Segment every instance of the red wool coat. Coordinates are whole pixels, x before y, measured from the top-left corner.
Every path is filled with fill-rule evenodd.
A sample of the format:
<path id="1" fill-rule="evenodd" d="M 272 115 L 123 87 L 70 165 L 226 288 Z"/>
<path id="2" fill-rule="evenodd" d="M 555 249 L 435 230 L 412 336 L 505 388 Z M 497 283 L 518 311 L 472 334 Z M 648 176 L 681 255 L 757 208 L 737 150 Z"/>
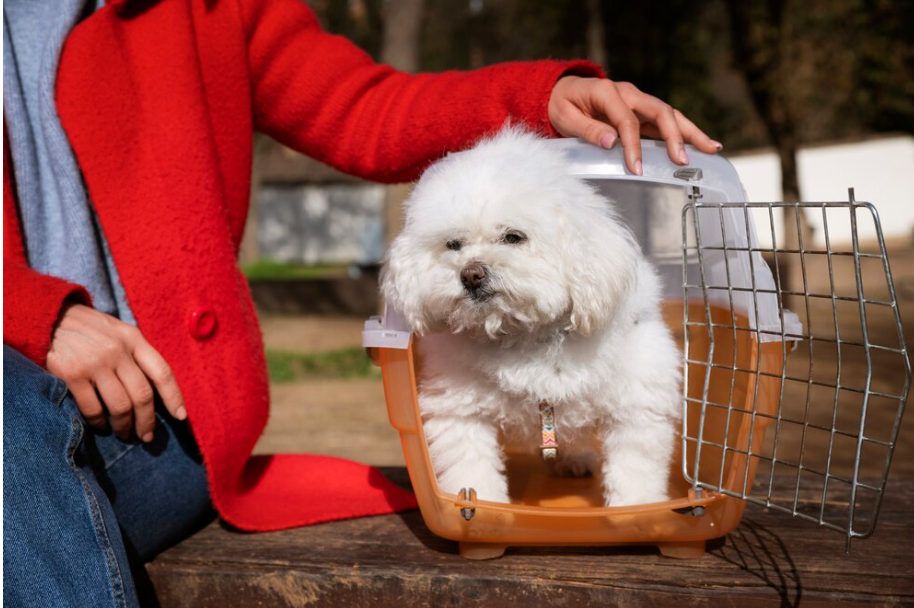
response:
<path id="1" fill-rule="evenodd" d="M 378 65 L 345 39 L 322 32 L 312 12 L 299 0 L 133 0 L 109 3 L 75 28 L 64 47 L 57 82 L 58 111 L 84 176 L 140 329 L 171 365 L 185 398 L 191 425 L 205 460 L 213 503 L 224 520 L 244 530 L 271 530 L 337 519 L 383 513 L 415 506 L 413 496 L 387 482 L 375 469 L 340 459 L 301 455 L 250 456 L 268 416 L 268 385 L 261 336 L 248 288 L 236 261 L 248 208 L 253 130 L 264 131 L 287 145 L 352 174 L 383 182 L 409 181 L 444 152 L 466 146 L 510 117 L 552 134 L 545 110 L 555 80 L 565 74 L 600 75 L 599 68 L 584 62 L 509 63 L 473 72 L 412 76 Z M 83 288 L 28 268 L 18 224 L 9 153 L 4 152 L 4 341 L 44 366 L 54 323 L 66 298 L 90 303 Z"/>

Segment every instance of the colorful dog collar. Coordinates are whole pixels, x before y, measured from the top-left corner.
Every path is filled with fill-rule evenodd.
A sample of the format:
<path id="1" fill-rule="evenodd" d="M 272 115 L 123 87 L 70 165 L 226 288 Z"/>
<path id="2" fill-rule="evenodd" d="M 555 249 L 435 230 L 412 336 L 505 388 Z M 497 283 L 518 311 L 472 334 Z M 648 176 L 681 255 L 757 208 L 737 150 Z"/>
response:
<path id="1" fill-rule="evenodd" d="M 553 406 L 545 402 L 540 402 L 539 407 L 541 420 L 542 442 L 541 449 L 544 460 L 551 460 L 556 458 L 558 446 L 556 435 L 554 412 Z"/>

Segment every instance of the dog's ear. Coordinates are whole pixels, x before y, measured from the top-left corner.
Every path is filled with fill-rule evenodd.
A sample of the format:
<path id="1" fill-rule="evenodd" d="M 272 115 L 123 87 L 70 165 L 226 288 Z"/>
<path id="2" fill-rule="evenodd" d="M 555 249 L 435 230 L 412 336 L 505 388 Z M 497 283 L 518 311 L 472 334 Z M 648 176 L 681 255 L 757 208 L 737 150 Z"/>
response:
<path id="1" fill-rule="evenodd" d="M 589 335 L 607 324 L 635 283 L 639 264 L 639 249 L 630 232 L 617 218 L 609 201 L 592 191 L 589 196 L 568 203 L 565 216 L 568 259 L 567 273 L 571 303 L 570 329 L 584 336 Z"/>
<path id="2" fill-rule="evenodd" d="M 427 277 L 433 261 L 423 248 L 414 246 L 408 233 L 404 231 L 392 241 L 383 266 L 380 278 L 381 290 L 386 303 L 393 306 L 405 319 L 412 330 L 419 334 L 423 334 L 436 330 L 439 323 L 432 318 L 426 296 L 428 286 L 423 284 L 423 277 Z"/>

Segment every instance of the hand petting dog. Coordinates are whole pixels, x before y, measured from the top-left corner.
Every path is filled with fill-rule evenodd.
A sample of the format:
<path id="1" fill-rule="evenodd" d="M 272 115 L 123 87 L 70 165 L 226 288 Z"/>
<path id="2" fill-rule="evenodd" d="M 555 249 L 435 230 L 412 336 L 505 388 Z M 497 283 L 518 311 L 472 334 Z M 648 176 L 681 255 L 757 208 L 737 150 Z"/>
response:
<path id="1" fill-rule="evenodd" d="M 625 153 L 626 167 L 635 175 L 643 175 L 640 136 L 665 140 L 670 160 L 683 166 L 689 162 L 684 146 L 687 142 L 702 152 L 713 154 L 722 150 L 722 144 L 710 138 L 679 111 L 657 98 L 641 91 L 634 84 L 603 79 L 566 76 L 558 80 L 552 91 L 548 105 L 548 117 L 555 130 L 567 137 L 579 137 L 595 145 L 609 149 L 621 140 Z"/>

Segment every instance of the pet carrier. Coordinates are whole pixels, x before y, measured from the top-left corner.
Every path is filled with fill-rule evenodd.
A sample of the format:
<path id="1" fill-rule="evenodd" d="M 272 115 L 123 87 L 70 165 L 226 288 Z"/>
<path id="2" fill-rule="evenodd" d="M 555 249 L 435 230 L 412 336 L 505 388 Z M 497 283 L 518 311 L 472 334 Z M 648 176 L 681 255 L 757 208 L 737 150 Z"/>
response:
<path id="1" fill-rule="evenodd" d="M 620 149 L 606 151 L 572 139 L 552 142 L 564 151 L 573 174 L 587 180 L 612 200 L 660 274 L 664 285 L 664 317 L 683 351 L 681 444 L 674 459 L 669 502 L 605 508 L 599 479 L 551 477 L 539 459 L 506 454 L 511 504 L 478 500 L 471 486 L 454 495 L 439 490 L 424 437 L 418 403 L 416 341 L 395 309 L 366 321 L 363 342 L 374 362 L 381 367 L 391 425 L 399 432 L 409 474 L 426 524 L 437 535 L 460 542 L 461 556 L 478 559 L 499 557 L 509 545 L 656 545 L 664 556 L 699 557 L 708 541 L 736 528 L 749 501 L 843 532 L 848 540 L 873 533 L 910 383 L 910 366 L 885 247 L 875 207 L 853 200 L 817 203 L 749 203 L 734 168 L 727 160 L 689 149 L 690 167 L 672 165 L 662 143 L 643 141 L 643 178 L 627 173 Z M 810 213 L 822 218 L 819 234 L 811 235 L 807 226 Z M 876 368 L 894 371 L 874 375 Z"/>

